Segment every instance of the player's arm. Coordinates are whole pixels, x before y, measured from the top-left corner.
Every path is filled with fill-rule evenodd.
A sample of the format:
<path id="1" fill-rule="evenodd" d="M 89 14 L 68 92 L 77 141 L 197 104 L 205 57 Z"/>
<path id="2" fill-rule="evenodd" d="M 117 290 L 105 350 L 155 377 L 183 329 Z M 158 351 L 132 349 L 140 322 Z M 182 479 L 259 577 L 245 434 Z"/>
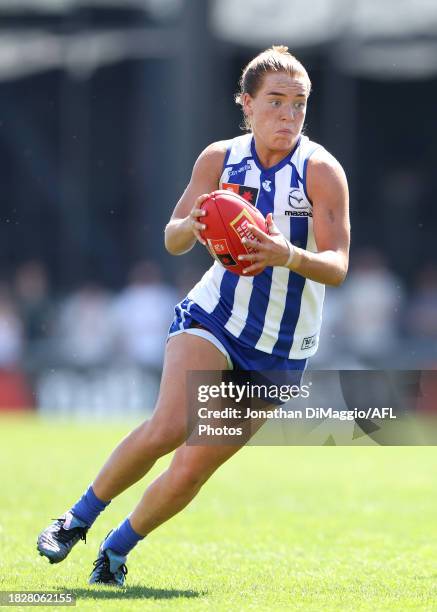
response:
<path id="1" fill-rule="evenodd" d="M 222 171 L 226 149 L 226 141 L 210 144 L 200 155 L 194 165 L 190 182 L 179 200 L 165 229 L 165 246 L 168 252 L 174 255 L 180 255 L 190 250 L 198 239 L 201 244 L 205 244 L 198 231 L 205 228 L 207 221 L 204 217 L 205 211 L 200 210 L 200 206 L 207 197 L 209 193 L 217 189 Z"/>
<path id="2" fill-rule="evenodd" d="M 348 186 L 344 171 L 338 161 L 325 151 L 316 151 L 308 162 L 307 175 L 307 192 L 313 204 L 313 229 L 318 252 L 314 253 L 291 244 L 275 226 L 271 214 L 266 217 L 270 235 L 266 235 L 253 225 L 249 225 L 257 239 L 257 242 L 246 239 L 247 244 L 257 249 L 257 253 L 253 255 L 241 255 L 239 259 L 248 261 L 249 265 L 245 272 L 261 271 L 265 266 L 284 266 L 305 277 L 324 284 L 337 286 L 342 283 L 346 275 L 348 267 L 350 235 Z"/>
<path id="3" fill-rule="evenodd" d="M 350 237 L 349 204 L 349 197 L 347 181 L 343 168 L 336 159 L 327 152 L 323 150 L 316 153 L 308 160 L 307 177 L 307 190 L 309 197 L 313 204 L 313 230 L 318 252 L 314 253 L 291 245 L 291 261 L 288 267 L 301 275 L 324 284 L 338 286 L 344 281 L 348 269 Z"/>

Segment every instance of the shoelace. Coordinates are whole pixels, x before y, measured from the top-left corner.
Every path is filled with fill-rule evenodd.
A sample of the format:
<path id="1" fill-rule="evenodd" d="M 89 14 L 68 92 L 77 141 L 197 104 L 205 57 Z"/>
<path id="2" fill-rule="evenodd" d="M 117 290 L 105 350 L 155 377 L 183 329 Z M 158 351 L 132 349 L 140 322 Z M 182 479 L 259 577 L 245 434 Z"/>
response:
<path id="1" fill-rule="evenodd" d="M 75 527 L 66 531 L 62 526 L 57 535 L 58 539 L 63 543 L 66 543 L 73 539 L 77 536 L 86 543 L 86 537 L 87 529 L 82 527 Z M 64 524 L 66 519 L 62 518 L 53 519 L 51 520 L 56 520 L 63 524 Z"/>
<path id="2" fill-rule="evenodd" d="M 110 572 L 110 561 L 106 555 L 106 554 L 101 555 L 92 563 L 97 571 L 98 569 L 98 578 L 106 582 L 107 581 L 113 580 L 115 573 Z M 121 564 L 117 570 L 120 571 L 127 576 L 128 570 L 125 564 Z"/>

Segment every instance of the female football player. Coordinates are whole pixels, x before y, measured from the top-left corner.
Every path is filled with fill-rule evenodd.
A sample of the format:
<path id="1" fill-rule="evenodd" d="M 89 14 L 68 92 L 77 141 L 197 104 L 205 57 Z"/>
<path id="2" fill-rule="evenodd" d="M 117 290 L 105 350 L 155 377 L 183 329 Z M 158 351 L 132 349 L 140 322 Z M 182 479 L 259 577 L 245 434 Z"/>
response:
<path id="1" fill-rule="evenodd" d="M 325 285 L 339 286 L 344 279 L 348 268 L 349 228 L 347 182 L 342 167 L 325 149 L 302 134 L 311 84 L 304 66 L 282 46 L 274 46 L 252 59 L 243 71 L 237 101 L 242 107 L 247 133 L 228 141 L 215 142 L 204 150 L 195 163 L 190 181 L 175 208 L 165 231 L 165 244 L 169 253 L 176 256 L 186 253 L 198 242 L 205 244 L 200 232 L 209 224 L 201 205 L 211 192 L 219 188 L 229 189 L 250 199 L 266 218 L 269 235 L 252 227 L 254 238 L 246 243 L 257 251 L 242 257 L 247 273 L 260 272 L 254 276 L 238 276 L 228 271 L 216 261 L 175 310 L 175 318 L 169 333 L 159 395 L 152 417 L 134 430 L 118 445 L 81 499 L 39 535 L 37 549 L 53 563 L 62 561 L 79 539 L 83 539 L 101 511 L 118 495 L 144 476 L 161 456 L 177 449 L 169 467 L 149 485 L 134 510 L 102 543 L 89 582 L 124 585 L 127 555 L 139 541 L 186 506 L 215 471 L 242 446 L 233 444 L 211 445 L 187 445 L 187 418 L 186 381 L 188 372 L 199 370 L 285 370 L 302 372 L 308 359 L 317 350 Z"/>

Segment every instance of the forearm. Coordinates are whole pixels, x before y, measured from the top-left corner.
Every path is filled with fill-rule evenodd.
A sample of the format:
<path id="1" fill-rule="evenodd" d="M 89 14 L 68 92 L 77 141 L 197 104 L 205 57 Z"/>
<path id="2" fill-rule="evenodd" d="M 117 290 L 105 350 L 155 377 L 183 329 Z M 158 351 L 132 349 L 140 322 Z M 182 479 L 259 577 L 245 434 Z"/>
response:
<path id="1" fill-rule="evenodd" d="M 287 267 L 292 271 L 312 280 L 328 285 L 339 286 L 345 279 L 348 267 L 347 258 L 342 252 L 328 250 L 316 253 L 293 246 L 293 249 L 291 261 Z"/>
<path id="2" fill-rule="evenodd" d="M 168 252 L 173 255 L 181 255 L 192 249 L 196 241 L 196 237 L 193 233 L 189 218 L 175 218 L 170 220 L 165 229 L 165 246 Z"/>

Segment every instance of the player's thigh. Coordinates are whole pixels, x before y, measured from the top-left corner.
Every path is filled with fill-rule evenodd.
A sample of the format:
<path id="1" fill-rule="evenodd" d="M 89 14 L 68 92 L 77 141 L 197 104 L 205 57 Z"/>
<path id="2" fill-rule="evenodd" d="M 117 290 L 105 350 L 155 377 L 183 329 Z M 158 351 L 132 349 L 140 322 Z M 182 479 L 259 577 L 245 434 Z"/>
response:
<path id="1" fill-rule="evenodd" d="M 220 371 L 228 368 L 226 357 L 218 349 L 214 344 L 202 337 L 186 333 L 182 333 L 170 338 L 167 343 L 163 370 L 158 398 L 153 414 L 148 427 L 157 432 L 173 432 L 181 436 L 181 443 L 186 436 L 187 414 L 187 373 L 191 371 L 212 370 Z"/>

